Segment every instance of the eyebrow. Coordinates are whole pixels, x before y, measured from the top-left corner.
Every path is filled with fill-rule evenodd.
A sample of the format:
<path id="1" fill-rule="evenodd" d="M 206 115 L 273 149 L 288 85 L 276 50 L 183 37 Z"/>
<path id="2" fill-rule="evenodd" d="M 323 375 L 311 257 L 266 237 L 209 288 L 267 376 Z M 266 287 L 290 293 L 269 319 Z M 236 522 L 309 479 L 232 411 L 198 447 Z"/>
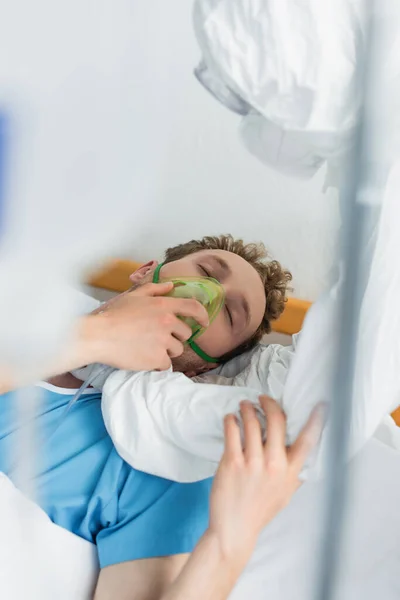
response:
<path id="1" fill-rule="evenodd" d="M 223 271 L 224 273 L 224 275 L 230 275 L 231 273 L 231 269 L 229 265 L 223 258 L 216 256 L 212 256 L 212 260 L 213 260 L 218 263 L 218 264 Z"/>

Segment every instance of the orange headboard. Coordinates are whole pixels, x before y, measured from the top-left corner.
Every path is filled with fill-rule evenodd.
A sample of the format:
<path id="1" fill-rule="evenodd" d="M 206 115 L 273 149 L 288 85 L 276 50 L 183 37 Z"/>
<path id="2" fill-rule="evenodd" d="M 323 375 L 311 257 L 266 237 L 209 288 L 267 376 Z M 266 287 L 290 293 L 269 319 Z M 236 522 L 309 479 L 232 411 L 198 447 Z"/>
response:
<path id="1" fill-rule="evenodd" d="M 129 260 L 122 260 L 118 259 L 116 260 L 112 260 L 104 269 L 97 273 L 90 279 L 89 284 L 96 287 L 110 291 L 119 292 L 125 292 L 130 286 L 129 276 L 141 266 L 141 263 L 136 262 Z"/>
<path id="2" fill-rule="evenodd" d="M 120 292 L 126 291 L 130 286 L 129 275 L 140 267 L 140 263 L 128 260 L 113 260 L 102 271 L 90 279 L 89 284 L 93 286 L 111 291 Z M 300 331 L 307 312 L 312 303 L 294 298 L 290 298 L 287 303 L 284 313 L 273 325 L 274 331 L 288 335 L 292 335 Z M 391 415 L 400 427 L 400 407 Z"/>

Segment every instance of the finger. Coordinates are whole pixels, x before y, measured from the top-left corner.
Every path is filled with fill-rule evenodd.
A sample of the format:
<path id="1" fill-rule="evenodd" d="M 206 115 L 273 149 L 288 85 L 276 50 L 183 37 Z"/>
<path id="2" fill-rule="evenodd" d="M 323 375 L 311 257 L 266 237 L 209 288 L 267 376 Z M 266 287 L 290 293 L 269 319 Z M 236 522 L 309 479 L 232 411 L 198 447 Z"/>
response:
<path id="1" fill-rule="evenodd" d="M 203 327 L 208 327 L 209 323 L 209 318 L 208 314 L 206 310 L 197 300 L 191 299 L 172 298 L 168 298 L 168 301 L 171 302 L 171 310 L 177 315 L 184 317 L 190 317 L 192 318 Z"/>
<path id="2" fill-rule="evenodd" d="M 254 406 L 249 402 L 242 402 L 240 410 L 243 422 L 245 443 L 245 448 L 244 453 L 246 459 L 261 457 L 263 453 L 263 448 L 261 427 L 257 418 Z"/>
<path id="3" fill-rule="evenodd" d="M 235 416 L 231 414 L 225 417 L 224 422 L 224 427 L 225 449 L 224 454 L 226 458 L 233 460 L 238 461 L 243 459 L 243 453 L 241 440 L 240 429 Z"/>
<path id="4" fill-rule="evenodd" d="M 182 355 L 184 350 L 184 346 L 183 346 L 182 342 L 171 336 L 171 339 L 168 345 L 168 347 L 167 351 L 170 358 L 175 358 Z"/>
<path id="5" fill-rule="evenodd" d="M 176 338 L 182 342 L 186 342 L 192 335 L 192 330 L 189 325 L 188 325 L 181 320 L 177 318 L 176 319 L 176 323 L 174 323 L 172 329 L 172 333 L 175 337 Z"/>
<path id="6" fill-rule="evenodd" d="M 165 282 L 161 283 L 149 283 L 142 285 L 137 288 L 131 293 L 137 296 L 149 296 L 147 297 L 163 296 L 170 292 L 174 287 L 172 282 Z"/>
<path id="7" fill-rule="evenodd" d="M 295 442 L 288 451 L 288 458 L 292 471 L 298 475 L 302 469 L 310 453 L 319 441 L 323 427 L 324 415 L 324 408 L 318 405 L 313 411 L 306 425 Z"/>
<path id="8" fill-rule="evenodd" d="M 276 461 L 286 460 L 286 419 L 284 413 L 276 402 L 267 396 L 260 396 L 260 403 L 265 413 L 266 419 L 266 436 L 265 453 L 269 460 Z"/>
<path id="9" fill-rule="evenodd" d="M 162 357 L 156 369 L 154 370 L 159 371 L 167 371 L 172 366 L 171 359 L 166 351 Z"/>
<path id="10" fill-rule="evenodd" d="M 91 312 L 90 314 L 94 316 L 97 315 L 101 314 L 105 312 L 107 312 L 106 311 L 108 307 L 106 306 L 100 305 L 100 306 Z"/>
<path id="11" fill-rule="evenodd" d="M 93 315 L 101 314 L 106 312 L 110 309 L 113 309 L 115 305 L 119 305 L 122 299 L 127 295 L 128 295 L 128 292 L 124 292 L 110 299 L 106 302 L 101 303 L 100 306 L 91 313 Z"/>

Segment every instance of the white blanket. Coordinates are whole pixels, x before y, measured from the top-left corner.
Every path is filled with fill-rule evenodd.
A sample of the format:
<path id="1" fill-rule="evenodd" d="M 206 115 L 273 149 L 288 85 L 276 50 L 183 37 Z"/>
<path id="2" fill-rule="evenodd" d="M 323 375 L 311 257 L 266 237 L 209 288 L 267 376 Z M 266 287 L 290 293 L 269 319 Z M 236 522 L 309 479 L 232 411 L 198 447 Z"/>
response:
<path id="1" fill-rule="evenodd" d="M 352 488 L 350 504 L 348 508 L 345 543 L 341 551 L 341 574 L 335 598 L 342 600 L 397 600 L 400 596 L 400 546 L 399 542 L 400 520 L 400 454 L 373 438 L 351 464 Z M 319 567 L 321 534 L 321 499 L 323 495 L 323 483 L 305 483 L 287 508 L 263 532 L 251 561 L 233 593 L 231 600 L 242 600 L 249 598 L 261 600 L 314 600 L 313 588 L 317 571 Z"/>
<path id="2" fill-rule="evenodd" d="M 54 524 L 40 508 L 21 494 L 4 474 L 0 473 L 0 597 L 5 600 L 79 600 L 88 600 L 92 598 L 98 571 L 97 553 L 95 546 Z"/>
<path id="3" fill-rule="evenodd" d="M 105 425 L 120 456 L 136 469 L 158 476 L 180 482 L 192 482 L 214 476 L 224 449 L 223 419 L 226 414 L 236 413 L 240 421 L 240 402 L 247 399 L 256 406 L 261 425 L 265 430 L 265 417 L 259 405 L 259 394 L 268 394 L 278 400 L 282 399 L 284 386 L 295 349 L 295 339 L 292 346 L 285 347 L 278 344 L 268 346 L 258 345 L 250 355 L 240 357 L 212 374 L 190 379 L 183 374 L 171 371 L 161 372 L 134 372 L 116 370 L 106 378 L 98 364 L 74 372 L 81 379 L 95 378 L 92 385 L 102 389 L 102 408 Z M 301 413 L 302 418 L 307 418 L 310 410 L 308 406 Z M 232 374 L 238 369 L 237 375 Z"/>

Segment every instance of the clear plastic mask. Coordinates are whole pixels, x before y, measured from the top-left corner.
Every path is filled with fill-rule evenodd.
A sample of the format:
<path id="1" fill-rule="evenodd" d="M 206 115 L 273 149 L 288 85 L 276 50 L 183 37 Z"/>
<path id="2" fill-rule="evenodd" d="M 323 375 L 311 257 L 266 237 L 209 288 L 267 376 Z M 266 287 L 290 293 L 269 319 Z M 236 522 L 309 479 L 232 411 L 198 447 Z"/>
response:
<path id="1" fill-rule="evenodd" d="M 206 277 L 178 277 L 180 278 L 158 279 L 160 283 L 167 281 L 172 282 L 174 286 L 173 290 L 166 295 L 170 297 L 195 299 L 202 304 L 207 311 L 210 325 L 219 313 L 225 302 L 225 293 L 224 289 L 218 281 L 212 278 Z M 192 342 L 204 333 L 206 329 L 200 325 L 193 318 L 179 317 L 192 328 L 192 335 L 189 342 Z"/>

